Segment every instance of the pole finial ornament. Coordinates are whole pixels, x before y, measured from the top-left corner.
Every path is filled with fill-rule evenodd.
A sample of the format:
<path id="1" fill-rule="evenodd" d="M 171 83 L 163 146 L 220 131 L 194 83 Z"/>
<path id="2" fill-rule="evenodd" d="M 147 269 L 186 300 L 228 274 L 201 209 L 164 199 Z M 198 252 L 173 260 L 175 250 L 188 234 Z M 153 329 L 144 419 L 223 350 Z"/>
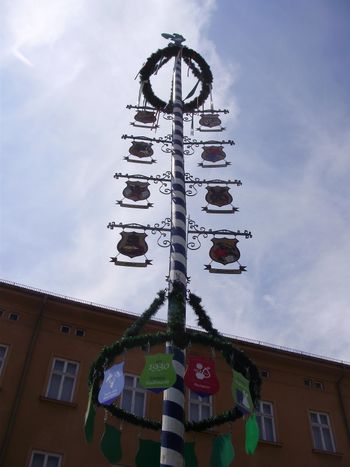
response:
<path id="1" fill-rule="evenodd" d="M 166 39 L 171 39 L 169 40 L 173 41 L 174 45 L 176 45 L 180 46 L 186 39 L 180 34 L 175 33 L 171 34 L 165 33 L 160 34 Z"/>

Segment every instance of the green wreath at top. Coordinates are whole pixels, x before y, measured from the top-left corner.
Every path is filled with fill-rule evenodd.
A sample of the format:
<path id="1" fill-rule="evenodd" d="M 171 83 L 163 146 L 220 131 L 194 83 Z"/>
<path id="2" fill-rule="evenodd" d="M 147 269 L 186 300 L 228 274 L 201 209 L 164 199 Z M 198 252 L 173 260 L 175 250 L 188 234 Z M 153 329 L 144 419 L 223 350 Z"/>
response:
<path id="1" fill-rule="evenodd" d="M 92 392 L 92 401 L 94 405 L 103 407 L 114 416 L 140 427 L 156 430 L 161 429 L 161 422 L 134 415 L 114 405 L 105 405 L 98 402 L 99 389 L 104 377 L 104 370 L 113 363 L 115 357 L 123 353 L 125 349 L 130 349 L 136 347 L 147 347 L 171 341 L 179 347 L 184 348 L 191 342 L 209 346 L 220 352 L 230 367 L 239 372 L 249 380 L 249 386 L 253 404 L 256 405 L 260 397 L 261 379 L 257 368 L 244 352 L 236 348 L 213 327 L 210 319 L 201 305 L 201 299 L 190 292 L 188 301 L 198 317 L 198 324 L 207 332 L 191 331 L 182 332 L 180 310 L 184 303 L 179 287 L 175 282 L 172 294 L 178 306 L 178 312 L 173 313 L 173 317 L 166 332 L 160 332 L 153 334 L 139 334 L 140 330 L 159 309 L 165 301 L 166 295 L 164 291 L 160 291 L 157 297 L 150 306 L 125 332 L 120 340 L 103 348 L 101 353 L 91 367 L 89 377 L 89 387 Z M 238 407 L 234 408 L 215 416 L 196 422 L 185 422 L 185 431 L 202 431 L 215 426 L 241 418 L 244 414 Z"/>
<path id="2" fill-rule="evenodd" d="M 201 88 L 198 96 L 189 102 L 184 104 L 183 109 L 183 113 L 191 113 L 204 104 L 211 91 L 213 79 L 212 73 L 209 66 L 202 56 L 193 50 L 184 46 L 170 45 L 167 47 L 159 50 L 151 55 L 139 72 L 142 92 L 146 101 L 150 103 L 155 109 L 168 113 L 172 113 L 173 109 L 173 104 L 172 99 L 167 103 L 156 96 L 152 88 L 150 81 L 150 77 L 154 74 L 173 57 L 177 56 L 180 50 L 184 61 L 189 67 L 194 75 L 199 81 L 188 97 L 192 96 L 196 89 L 198 84 L 201 83 Z"/>

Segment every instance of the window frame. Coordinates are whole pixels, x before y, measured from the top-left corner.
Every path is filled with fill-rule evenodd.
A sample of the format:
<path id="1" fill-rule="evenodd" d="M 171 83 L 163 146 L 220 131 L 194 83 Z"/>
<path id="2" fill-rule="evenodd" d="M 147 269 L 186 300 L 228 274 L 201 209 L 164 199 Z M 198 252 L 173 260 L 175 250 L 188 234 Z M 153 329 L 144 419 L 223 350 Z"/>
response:
<path id="1" fill-rule="evenodd" d="M 277 442 L 277 436 L 275 418 L 275 414 L 274 405 L 272 401 L 259 400 L 259 409 L 255 412 L 258 421 L 260 417 L 259 432 L 259 441 L 275 443 Z M 265 419 L 270 419 L 272 422 L 272 427 L 273 439 L 268 439 L 266 432 Z M 267 404 L 270 408 L 271 414 L 265 413 L 263 409 L 263 404 Z"/>
<path id="2" fill-rule="evenodd" d="M 209 402 L 203 401 L 203 397 L 202 397 L 194 391 L 190 389 L 188 389 L 188 415 L 187 417 L 188 421 L 195 421 L 195 422 L 207 419 L 208 418 L 213 416 L 214 409 L 213 404 L 213 396 L 211 395 L 203 396 L 209 398 Z M 199 410 L 199 416 L 198 420 L 193 420 L 191 417 L 191 404 L 198 406 Z M 202 415 L 202 411 L 203 407 L 209 407 L 209 417 L 205 417 Z M 192 399 L 192 394 L 193 394 L 198 398 L 196 399 Z"/>
<path id="3" fill-rule="evenodd" d="M 80 366 L 78 362 L 60 357 L 53 357 L 45 395 L 46 398 L 59 401 L 68 403 L 72 403 L 74 399 L 75 392 L 78 376 Z M 74 379 L 71 393 L 68 401 L 61 398 L 62 394 L 63 383 L 66 375 L 69 375 L 69 378 L 73 376 L 65 371 L 69 363 L 76 365 L 76 371 L 74 375 Z M 57 397 L 53 397 L 49 395 L 49 392 L 51 384 L 52 378 L 55 373 L 61 376 L 61 380 L 59 384 L 59 388 Z M 64 371 L 60 372 L 54 369 L 55 363 L 57 361 L 64 361 Z"/>
<path id="4" fill-rule="evenodd" d="M 9 345 L 5 344 L 0 344 L 0 347 L 5 348 L 5 352 L 4 356 L 0 362 L 0 377 L 1 377 L 4 371 L 4 370 L 6 363 L 9 350 Z"/>
<path id="5" fill-rule="evenodd" d="M 29 464 L 29 467 L 32 467 L 33 459 L 35 454 L 40 454 L 45 456 L 44 458 L 44 462 L 42 466 L 43 467 L 47 467 L 48 457 L 51 456 L 58 458 L 59 463 L 58 461 L 57 467 L 62 467 L 62 460 L 63 456 L 61 454 L 44 451 L 33 449 L 31 453 Z"/>
<path id="6" fill-rule="evenodd" d="M 309 418 L 311 434 L 312 439 L 313 443 L 313 447 L 315 450 L 330 453 L 335 453 L 336 451 L 335 439 L 333 431 L 330 417 L 328 413 L 315 410 L 309 410 Z M 323 431 L 326 427 L 329 432 L 332 446 L 332 450 L 330 450 L 326 447 L 326 443 L 324 439 Z M 316 446 L 316 442 L 313 429 L 314 427 L 318 428 L 320 433 L 321 438 L 322 448 Z M 321 415 L 326 417 L 327 421 L 327 424 L 322 423 L 320 417 Z M 314 422 L 311 417 L 312 414 L 316 415 L 318 422 Z"/>
<path id="7" fill-rule="evenodd" d="M 120 406 L 124 411 L 123 407 L 124 391 L 127 390 L 131 391 L 132 395 L 131 404 L 131 410 L 128 412 L 136 416 L 138 416 L 145 417 L 146 411 L 146 407 L 147 391 L 143 388 L 139 386 L 138 388 L 137 383 L 139 380 L 139 376 L 134 374 L 128 373 L 124 373 L 125 379 L 125 383 L 120 399 Z M 143 402 L 143 410 L 142 415 L 138 414 L 135 413 L 135 397 L 136 393 L 140 393 L 144 395 Z M 130 376 L 133 380 L 133 385 L 131 386 L 127 386 L 126 383 L 126 378 Z"/>

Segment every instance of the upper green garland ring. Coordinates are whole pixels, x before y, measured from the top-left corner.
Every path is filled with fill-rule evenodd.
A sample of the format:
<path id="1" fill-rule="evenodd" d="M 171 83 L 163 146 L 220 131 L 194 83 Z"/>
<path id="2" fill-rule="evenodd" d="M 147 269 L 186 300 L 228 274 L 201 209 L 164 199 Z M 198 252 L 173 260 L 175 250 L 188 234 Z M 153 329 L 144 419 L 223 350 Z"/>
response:
<path id="1" fill-rule="evenodd" d="M 201 88 L 198 96 L 189 102 L 184 104 L 183 109 L 183 113 L 191 113 L 204 104 L 211 91 L 213 77 L 209 66 L 200 54 L 191 49 L 183 46 L 169 45 L 169 46 L 154 53 L 148 58 L 145 64 L 140 71 L 140 80 L 142 88 L 142 92 L 146 100 L 156 109 L 168 113 L 172 113 L 173 108 L 173 104 L 171 100 L 167 103 L 156 96 L 152 88 L 150 81 L 150 77 L 172 57 L 176 57 L 180 50 L 184 61 L 190 68 L 193 74 L 201 82 Z"/>

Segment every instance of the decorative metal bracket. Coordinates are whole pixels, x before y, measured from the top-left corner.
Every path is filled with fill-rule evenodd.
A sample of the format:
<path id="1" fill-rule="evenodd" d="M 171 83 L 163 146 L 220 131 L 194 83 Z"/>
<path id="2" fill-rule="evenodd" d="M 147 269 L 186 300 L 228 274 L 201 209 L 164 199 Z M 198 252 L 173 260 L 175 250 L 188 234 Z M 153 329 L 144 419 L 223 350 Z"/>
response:
<path id="1" fill-rule="evenodd" d="M 134 174 L 132 175 L 119 173 L 115 173 L 114 177 L 115 179 L 124 178 L 128 179 L 148 181 L 152 181 L 156 184 L 160 183 L 159 189 L 160 193 L 165 194 L 171 194 L 171 189 L 169 185 L 171 181 L 171 171 L 167 171 L 161 175 L 151 176 L 147 176 L 140 174 Z"/>
<path id="2" fill-rule="evenodd" d="M 194 152 L 194 147 L 209 145 L 235 145 L 235 142 L 232 140 L 227 140 L 221 141 L 215 140 L 199 141 L 185 136 L 183 137 L 184 153 L 186 155 L 192 155 Z M 161 150 L 166 153 L 172 153 L 172 136 L 173 135 L 169 134 L 164 137 L 153 138 L 149 137 L 141 136 L 127 135 L 125 134 L 120 138 L 125 139 L 131 139 L 137 141 L 144 141 L 158 143 L 162 144 Z M 128 157 L 124 159 L 129 160 Z M 133 159 L 132 162 L 136 162 Z M 226 165 L 230 165 L 227 162 Z M 215 166 L 219 168 L 219 165 Z"/>
<path id="3" fill-rule="evenodd" d="M 118 224 L 113 221 L 108 224 L 107 227 L 112 230 L 115 228 L 122 229 L 122 230 L 127 229 L 147 231 L 151 232 L 151 234 L 160 234 L 157 240 L 157 244 L 161 247 L 165 248 L 170 245 L 170 239 L 166 238 L 171 229 L 171 218 L 165 218 L 161 223 L 157 223 L 152 226 L 149 224 L 145 225 L 133 223 L 126 224 L 120 223 Z"/>
<path id="4" fill-rule="evenodd" d="M 214 236 L 217 235 L 233 236 L 235 237 L 239 236 L 243 236 L 247 239 L 252 237 L 251 232 L 247 230 L 241 231 L 239 230 L 235 231 L 224 229 L 216 230 L 210 229 L 206 229 L 203 227 L 199 227 L 197 223 L 194 220 L 190 219 L 188 221 L 188 238 L 191 237 L 187 245 L 189 249 L 194 250 L 198 250 L 201 246 L 200 237 L 206 238 L 210 235 Z"/>

